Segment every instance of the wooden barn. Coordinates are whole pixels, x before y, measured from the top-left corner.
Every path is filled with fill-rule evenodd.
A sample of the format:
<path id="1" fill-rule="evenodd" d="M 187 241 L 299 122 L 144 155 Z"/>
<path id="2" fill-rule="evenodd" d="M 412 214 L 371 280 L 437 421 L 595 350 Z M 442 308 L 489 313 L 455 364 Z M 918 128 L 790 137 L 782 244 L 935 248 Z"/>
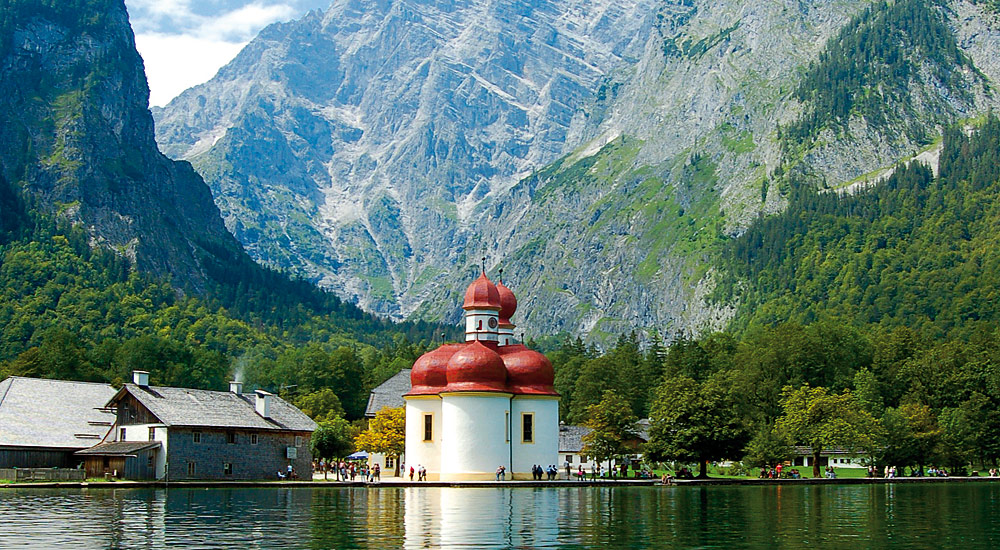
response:
<path id="1" fill-rule="evenodd" d="M 83 461 L 73 453 L 101 442 L 109 432 L 115 419 L 114 415 L 102 408 L 117 391 L 108 384 L 16 377 L 11 377 L 0 382 L 0 468 L 75 468 Z"/>
<path id="2" fill-rule="evenodd" d="M 113 441 L 100 444 L 77 452 L 76 456 L 83 459 L 87 478 L 105 477 L 111 477 L 138 480 L 150 480 L 156 478 L 156 458 L 161 446 L 159 441 L 148 442 Z"/>

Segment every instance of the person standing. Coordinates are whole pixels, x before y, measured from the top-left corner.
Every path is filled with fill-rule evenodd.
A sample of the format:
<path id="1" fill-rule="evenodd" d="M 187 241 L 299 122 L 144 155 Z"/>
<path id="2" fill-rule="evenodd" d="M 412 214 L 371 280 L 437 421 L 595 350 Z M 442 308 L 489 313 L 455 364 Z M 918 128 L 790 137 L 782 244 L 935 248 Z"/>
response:
<path id="1" fill-rule="evenodd" d="M 570 463 L 567 459 L 565 462 L 564 460 L 564 466 L 566 473 L 566 478 L 567 480 L 571 479 L 571 467 Z"/>

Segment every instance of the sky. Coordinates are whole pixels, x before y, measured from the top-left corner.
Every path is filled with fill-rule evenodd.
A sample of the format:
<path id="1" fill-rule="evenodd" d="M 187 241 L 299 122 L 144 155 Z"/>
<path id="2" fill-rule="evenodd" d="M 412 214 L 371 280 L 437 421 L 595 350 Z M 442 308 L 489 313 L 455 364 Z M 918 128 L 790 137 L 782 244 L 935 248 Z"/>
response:
<path id="1" fill-rule="evenodd" d="M 162 106 L 186 89 L 211 79 L 221 67 L 227 63 L 262 29 L 271 23 L 299 18 L 311 9 L 326 8 L 332 0 L 125 0 L 136 39 L 137 49 L 143 58 L 150 89 L 150 106 Z"/>

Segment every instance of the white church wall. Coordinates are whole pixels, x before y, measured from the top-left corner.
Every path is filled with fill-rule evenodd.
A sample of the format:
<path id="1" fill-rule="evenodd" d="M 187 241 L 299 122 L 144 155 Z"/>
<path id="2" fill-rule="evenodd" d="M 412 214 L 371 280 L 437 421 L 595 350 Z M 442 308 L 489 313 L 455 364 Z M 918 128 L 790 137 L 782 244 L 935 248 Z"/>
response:
<path id="1" fill-rule="evenodd" d="M 536 464 L 546 468 L 550 465 L 561 466 L 558 454 L 559 435 L 558 398 L 546 396 L 515 396 L 511 403 L 512 417 L 512 448 L 513 468 L 517 479 L 531 479 L 531 467 Z M 534 433 L 532 442 L 523 442 L 523 418 L 524 414 L 531 414 L 533 418 Z"/>
<path id="2" fill-rule="evenodd" d="M 443 437 L 441 444 L 441 480 L 483 480 L 494 479 L 497 467 L 503 465 L 510 471 L 510 451 L 505 420 L 509 411 L 510 400 L 508 394 L 463 393 L 461 394 L 442 394 L 442 415 Z"/>
<path id="3" fill-rule="evenodd" d="M 423 465 L 427 470 L 428 480 L 437 480 L 441 469 L 442 440 L 444 435 L 442 411 L 442 399 L 437 396 L 414 396 L 405 398 L 406 406 L 405 451 L 407 475 L 411 466 L 417 469 L 418 465 Z M 430 441 L 424 441 L 424 415 L 431 415 L 432 421 L 432 432 Z"/>

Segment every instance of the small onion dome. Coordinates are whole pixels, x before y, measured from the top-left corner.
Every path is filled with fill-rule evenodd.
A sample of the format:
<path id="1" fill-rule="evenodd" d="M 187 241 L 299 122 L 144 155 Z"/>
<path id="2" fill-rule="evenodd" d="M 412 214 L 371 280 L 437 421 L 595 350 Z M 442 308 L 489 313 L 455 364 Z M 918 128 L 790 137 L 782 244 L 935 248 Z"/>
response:
<path id="1" fill-rule="evenodd" d="M 447 385 L 443 391 L 452 392 L 508 392 L 506 383 L 507 373 L 503 361 L 497 352 L 478 341 L 468 342 L 448 360 L 446 373 Z"/>
<path id="2" fill-rule="evenodd" d="M 411 390 L 405 395 L 433 395 L 439 393 L 447 384 L 446 372 L 449 359 L 459 350 L 463 348 L 463 344 L 445 344 L 419 357 L 414 364 L 411 371 Z"/>
<path id="3" fill-rule="evenodd" d="M 541 395 L 558 395 L 554 389 L 554 369 L 547 357 L 540 353 L 530 349 L 521 344 L 500 347 L 502 359 L 508 372 L 508 387 L 513 394 Z"/>
<path id="4" fill-rule="evenodd" d="M 497 288 L 484 272 L 467 288 L 463 305 L 463 309 L 467 310 L 474 309 L 486 309 L 501 310 L 500 296 Z"/>
<path id="5" fill-rule="evenodd" d="M 501 282 L 496 283 L 496 287 L 499 295 L 500 310 L 498 315 L 500 326 L 514 328 L 510 321 L 517 309 L 517 300 L 513 292 Z"/>

